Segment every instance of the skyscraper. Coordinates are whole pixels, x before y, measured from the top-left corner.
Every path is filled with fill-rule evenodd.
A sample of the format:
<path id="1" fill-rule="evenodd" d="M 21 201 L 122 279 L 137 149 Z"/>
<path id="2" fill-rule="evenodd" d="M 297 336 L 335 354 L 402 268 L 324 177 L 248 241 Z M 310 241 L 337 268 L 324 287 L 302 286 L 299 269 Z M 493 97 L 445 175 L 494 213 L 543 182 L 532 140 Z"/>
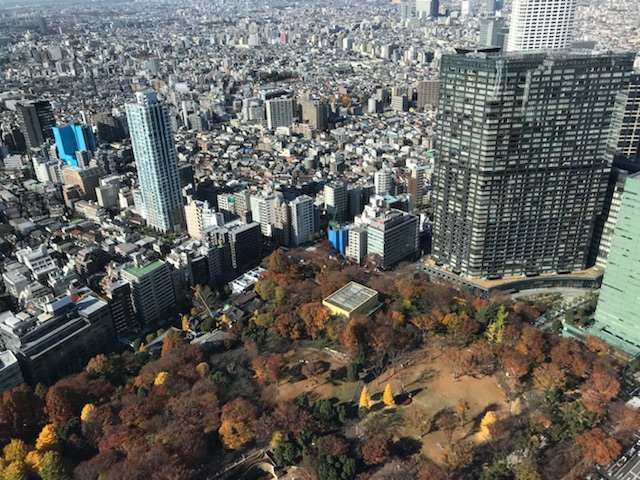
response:
<path id="1" fill-rule="evenodd" d="M 505 34 L 507 30 L 505 25 L 505 21 L 503 17 L 492 17 L 481 20 L 480 29 L 480 39 L 479 44 L 483 47 L 504 47 Z"/>
<path id="2" fill-rule="evenodd" d="M 615 164 L 628 170 L 635 172 L 640 170 L 640 70 L 631 74 L 629 85 L 624 93 L 625 97 L 624 107 L 617 110 L 614 114 L 614 123 L 619 131 L 619 135 L 617 139 Z"/>
<path id="3" fill-rule="evenodd" d="M 52 108 L 50 102 L 45 100 L 38 100 L 34 101 L 23 101 L 16 104 L 16 110 L 20 125 L 21 132 L 24 136 L 26 143 L 27 149 L 39 147 L 48 139 L 53 139 L 53 134 L 52 129 L 55 124 L 55 120 Z"/>
<path id="4" fill-rule="evenodd" d="M 301 195 L 290 202 L 291 213 L 292 245 L 296 246 L 309 241 L 313 238 L 314 230 L 314 208 L 313 199 L 307 195 Z"/>
<path id="5" fill-rule="evenodd" d="M 324 186 L 325 207 L 330 220 L 341 223 L 347 220 L 347 187 L 345 182 L 341 181 L 338 181 Z"/>
<path id="6" fill-rule="evenodd" d="M 513 51 L 560 49 L 569 47 L 572 37 L 577 0 L 514 0 L 506 51 Z"/>
<path id="7" fill-rule="evenodd" d="M 603 280 L 595 315 L 596 324 L 588 332 L 593 333 L 619 348 L 633 355 L 640 353 L 640 328 L 638 328 L 638 311 L 640 311 L 640 298 L 638 294 L 640 286 L 640 175 L 637 173 L 626 178 L 620 209 L 615 228 L 606 271 Z"/>
<path id="8" fill-rule="evenodd" d="M 184 214 L 178 167 L 178 160 L 172 133 L 168 108 L 164 103 L 159 102 L 154 91 L 136 92 L 136 104 L 126 104 L 126 110 L 131 136 L 141 193 L 147 223 L 152 227 L 163 232 L 179 230 L 184 226 Z"/>
<path id="9" fill-rule="evenodd" d="M 464 276 L 476 279 L 548 273 L 564 273 L 585 269 L 596 216 L 601 213 L 614 149 L 606 147 L 617 93 L 626 85 L 633 61 L 633 54 L 602 54 L 557 52 L 501 55 L 479 52 L 443 56 L 441 67 L 440 133 L 433 177 L 434 227 L 433 258 L 437 264 Z"/>

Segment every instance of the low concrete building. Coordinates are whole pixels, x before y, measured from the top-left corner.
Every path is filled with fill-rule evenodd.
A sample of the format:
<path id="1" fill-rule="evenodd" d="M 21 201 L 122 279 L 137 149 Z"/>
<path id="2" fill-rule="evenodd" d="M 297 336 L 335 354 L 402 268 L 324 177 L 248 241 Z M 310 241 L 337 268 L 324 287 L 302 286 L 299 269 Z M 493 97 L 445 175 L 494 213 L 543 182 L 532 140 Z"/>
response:
<path id="1" fill-rule="evenodd" d="M 338 290 L 328 297 L 323 300 L 323 305 L 329 309 L 333 314 L 343 316 L 349 319 L 358 314 L 368 315 L 374 311 L 379 307 L 378 296 L 378 292 L 372 289 L 352 281 Z"/>

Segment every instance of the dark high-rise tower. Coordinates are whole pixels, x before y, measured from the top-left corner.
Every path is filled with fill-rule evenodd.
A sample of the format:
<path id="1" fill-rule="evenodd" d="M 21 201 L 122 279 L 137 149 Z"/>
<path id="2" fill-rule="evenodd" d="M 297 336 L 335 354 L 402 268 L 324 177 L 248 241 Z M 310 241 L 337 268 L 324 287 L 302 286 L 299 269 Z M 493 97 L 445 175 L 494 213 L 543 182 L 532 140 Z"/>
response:
<path id="1" fill-rule="evenodd" d="M 615 161 L 616 165 L 632 172 L 640 171 L 640 72 L 634 72 L 631 75 L 628 87 L 622 94 L 625 98 L 624 105 L 614 113 L 614 123 L 619 132 L 617 139 L 616 152 L 616 157 Z"/>
<path id="2" fill-rule="evenodd" d="M 55 125 L 55 120 L 52 108 L 50 102 L 45 100 L 40 100 L 36 101 L 24 101 L 17 103 L 16 108 L 17 115 L 20 123 L 20 128 L 25 138 L 27 149 L 38 147 L 44 143 L 47 139 L 53 139 L 53 134 L 52 129 Z"/>
<path id="3" fill-rule="evenodd" d="M 614 150 L 608 146 L 611 118 L 618 92 L 627 84 L 634 54 L 597 54 L 570 52 L 530 54 L 495 54 L 475 52 L 443 56 L 441 65 L 440 128 L 433 179 L 433 197 L 435 212 L 433 257 L 437 264 L 470 278 L 498 278 L 506 276 L 577 271 L 585 268 L 595 220 L 602 208 Z"/>

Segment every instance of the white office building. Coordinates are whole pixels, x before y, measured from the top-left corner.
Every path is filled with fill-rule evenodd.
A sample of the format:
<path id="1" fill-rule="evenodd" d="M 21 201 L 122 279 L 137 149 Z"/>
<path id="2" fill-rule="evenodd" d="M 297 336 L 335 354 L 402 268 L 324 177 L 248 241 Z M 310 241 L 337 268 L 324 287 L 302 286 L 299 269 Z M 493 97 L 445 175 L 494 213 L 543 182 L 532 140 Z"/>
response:
<path id="1" fill-rule="evenodd" d="M 577 4 L 577 0 L 514 0 L 506 51 L 523 51 L 560 49 L 569 47 L 571 42 Z"/>
<path id="2" fill-rule="evenodd" d="M 279 127 L 290 127 L 293 122 L 293 104 L 291 98 L 284 97 L 282 98 L 274 98 L 265 102 L 268 129 L 274 130 Z"/>
<path id="3" fill-rule="evenodd" d="M 292 245 L 297 246 L 312 239 L 314 232 L 314 199 L 307 195 L 302 195 L 290 202 L 291 214 Z"/>
<path id="4" fill-rule="evenodd" d="M 158 101 L 155 91 L 136 92 L 136 104 L 126 104 L 126 110 L 138 175 L 140 189 L 146 220 L 151 227 L 163 232 L 179 230 L 184 227 L 184 212 L 178 168 L 178 160 L 174 142 L 170 116 L 167 106 Z"/>

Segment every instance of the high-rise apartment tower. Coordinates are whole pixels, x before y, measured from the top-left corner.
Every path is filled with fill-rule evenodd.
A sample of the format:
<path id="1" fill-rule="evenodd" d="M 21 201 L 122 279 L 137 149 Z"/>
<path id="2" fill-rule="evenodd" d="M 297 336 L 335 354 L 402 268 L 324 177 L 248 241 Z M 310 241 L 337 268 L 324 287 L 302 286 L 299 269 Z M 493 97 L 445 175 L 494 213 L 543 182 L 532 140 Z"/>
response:
<path id="1" fill-rule="evenodd" d="M 458 274 L 476 279 L 577 271 L 585 268 L 596 218 L 602 211 L 613 154 L 609 139 L 611 119 L 618 92 L 627 85 L 634 54 L 549 52 L 538 54 L 495 54 L 475 52 L 443 56 L 441 67 L 441 90 L 439 132 L 433 180 L 434 225 L 433 258 L 437 264 Z"/>
<path id="2" fill-rule="evenodd" d="M 158 100 L 155 91 L 136 92 L 136 104 L 126 104 L 126 110 L 144 209 L 147 223 L 152 227 L 163 232 L 179 230 L 184 226 L 184 214 L 178 167 L 178 161 L 172 132 L 169 112 L 167 106 Z"/>

